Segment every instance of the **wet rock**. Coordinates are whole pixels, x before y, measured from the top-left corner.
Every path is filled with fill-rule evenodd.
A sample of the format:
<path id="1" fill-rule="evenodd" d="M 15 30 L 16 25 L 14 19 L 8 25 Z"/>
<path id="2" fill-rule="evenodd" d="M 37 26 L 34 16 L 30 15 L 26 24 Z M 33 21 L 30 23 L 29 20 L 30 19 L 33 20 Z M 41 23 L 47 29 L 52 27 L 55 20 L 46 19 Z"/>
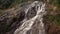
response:
<path id="1" fill-rule="evenodd" d="M 32 8 L 28 10 L 27 15 L 27 19 L 29 19 L 33 18 L 36 14 L 37 12 L 35 7 L 32 7 Z"/>

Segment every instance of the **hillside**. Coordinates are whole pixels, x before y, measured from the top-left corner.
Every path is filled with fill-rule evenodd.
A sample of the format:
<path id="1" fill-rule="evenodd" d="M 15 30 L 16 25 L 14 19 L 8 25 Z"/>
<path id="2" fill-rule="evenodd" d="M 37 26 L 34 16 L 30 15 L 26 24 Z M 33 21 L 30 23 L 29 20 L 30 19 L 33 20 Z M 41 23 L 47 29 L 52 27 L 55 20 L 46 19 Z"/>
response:
<path id="1" fill-rule="evenodd" d="M 0 34 L 11 34 L 23 23 L 20 23 L 24 18 L 25 15 L 24 12 L 20 12 L 23 11 L 23 9 L 26 9 L 24 7 L 29 5 L 30 4 L 34 1 L 36 0 L 0 0 Z M 46 5 L 46 10 L 44 11 L 47 11 L 46 15 L 42 18 L 45 18 L 43 20 L 46 32 L 46 34 L 60 34 L 60 0 L 37 0 L 39 1 L 43 1 Z"/>

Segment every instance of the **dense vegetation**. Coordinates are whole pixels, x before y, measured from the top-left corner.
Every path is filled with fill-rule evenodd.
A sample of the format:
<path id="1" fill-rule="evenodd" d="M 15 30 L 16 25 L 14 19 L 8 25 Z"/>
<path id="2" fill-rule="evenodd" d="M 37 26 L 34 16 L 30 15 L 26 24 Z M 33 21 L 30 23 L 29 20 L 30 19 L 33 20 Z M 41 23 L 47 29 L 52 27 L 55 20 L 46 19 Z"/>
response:
<path id="1" fill-rule="evenodd" d="M 7 8 L 12 4 L 13 0 L 0 0 L 0 9 L 6 9 Z"/>
<path id="2" fill-rule="evenodd" d="M 29 1 L 27 0 L 0 0 L 0 9 L 5 9 L 11 7 L 12 7 L 23 2 Z"/>
<path id="3" fill-rule="evenodd" d="M 49 0 L 49 3 L 59 7 L 60 5 L 60 0 Z"/>
<path id="4" fill-rule="evenodd" d="M 0 23 L 0 34 L 2 34 L 8 31 L 8 25 L 5 23 Z"/>
<path id="5" fill-rule="evenodd" d="M 52 15 L 48 15 L 47 14 L 46 19 L 54 23 L 59 26 L 60 26 L 60 14 L 54 16 Z"/>
<path id="6" fill-rule="evenodd" d="M 54 12 L 53 15 L 48 15 L 46 16 L 48 20 L 53 21 L 56 25 L 60 26 L 60 0 L 49 0 L 48 4 L 52 5 L 53 7 L 48 9 L 49 14 L 50 12 Z M 54 8 L 54 7 L 56 7 L 55 11 Z M 55 14 L 56 12 L 56 16 Z"/>

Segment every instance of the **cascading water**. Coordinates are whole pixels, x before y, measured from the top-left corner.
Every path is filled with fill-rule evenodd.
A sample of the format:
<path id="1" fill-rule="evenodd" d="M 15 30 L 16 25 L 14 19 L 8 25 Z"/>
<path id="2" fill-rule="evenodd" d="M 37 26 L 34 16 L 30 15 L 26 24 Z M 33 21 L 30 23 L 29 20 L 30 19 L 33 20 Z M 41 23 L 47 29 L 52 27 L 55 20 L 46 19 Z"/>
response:
<path id="1" fill-rule="evenodd" d="M 46 12 L 45 11 L 45 4 L 42 2 L 36 1 L 31 4 L 29 6 L 26 10 L 25 8 L 25 12 L 26 14 L 24 20 L 20 22 L 23 22 L 23 24 L 17 29 L 16 30 L 14 33 L 15 34 L 45 34 L 45 30 L 43 20 L 43 16 Z"/>

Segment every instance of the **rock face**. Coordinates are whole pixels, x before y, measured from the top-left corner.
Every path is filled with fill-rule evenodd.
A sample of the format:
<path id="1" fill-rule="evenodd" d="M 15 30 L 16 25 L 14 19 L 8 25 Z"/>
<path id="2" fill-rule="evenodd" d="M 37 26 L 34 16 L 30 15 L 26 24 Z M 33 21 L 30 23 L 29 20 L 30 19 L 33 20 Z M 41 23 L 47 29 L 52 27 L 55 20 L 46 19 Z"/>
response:
<path id="1" fill-rule="evenodd" d="M 20 28 L 21 25 L 23 25 L 24 21 L 26 21 L 27 20 L 28 22 L 27 21 L 25 26 L 22 27 L 28 26 L 28 24 L 27 24 L 30 21 L 32 23 L 36 21 L 36 23 L 32 24 L 33 26 L 29 25 L 29 28 L 31 28 L 31 30 L 28 31 L 27 34 L 31 34 L 32 31 L 32 34 L 35 34 L 35 32 L 38 32 L 36 33 L 37 34 L 37 33 L 39 34 L 42 33 L 42 34 L 45 34 L 45 32 L 43 33 L 43 32 L 45 29 L 44 29 L 44 26 L 42 25 L 42 21 L 41 24 L 40 24 L 40 21 L 39 21 L 40 19 L 42 20 L 41 18 L 42 18 L 43 15 L 44 13 L 44 8 L 43 9 L 44 6 L 42 2 L 40 3 L 37 1 L 33 3 L 33 2 L 31 2 L 26 5 L 23 6 L 23 4 L 19 6 L 11 9 L 5 10 L 6 13 L 4 15 L 1 15 L 1 17 L 0 17 L 0 22 L 1 24 L 0 24 L 1 26 L 0 26 L 0 29 L 1 29 L 0 31 L 0 34 L 13 34 L 15 30 L 19 27 Z M 41 29 L 39 29 L 40 25 L 42 25 L 41 27 L 42 27 L 42 30 Z M 39 30 L 41 30 L 41 32 L 39 33 Z M 43 10 L 43 11 L 40 12 L 40 10 Z M 37 16 L 41 14 L 41 16 Z M 40 6 L 41 4 L 42 6 Z M 41 13 L 43 13 L 42 15 Z M 1 27 L 2 25 L 3 27 Z M 39 25 L 38 25 L 39 22 Z M 36 27 L 39 26 L 39 27 Z M 37 5 L 35 6 L 35 5 Z M 25 20 L 25 19 L 27 19 Z M 34 28 L 36 28 L 34 29 Z M 34 33 L 33 32 L 34 31 Z M 35 4 L 36 3 L 36 4 Z M 40 18 L 41 17 L 41 18 Z M 38 19 L 39 18 L 39 19 Z M 3 25 L 2 24 L 3 24 Z M 42 26 L 43 26 L 43 27 Z M 6 27 L 6 28 L 5 27 Z M 32 28 L 31 27 L 32 27 Z M 3 29 L 2 29 L 3 28 Z M 18 31 L 17 32 L 18 32 Z M 16 34 L 16 33 L 15 33 Z M 23 34 L 23 33 L 22 34 Z"/>

